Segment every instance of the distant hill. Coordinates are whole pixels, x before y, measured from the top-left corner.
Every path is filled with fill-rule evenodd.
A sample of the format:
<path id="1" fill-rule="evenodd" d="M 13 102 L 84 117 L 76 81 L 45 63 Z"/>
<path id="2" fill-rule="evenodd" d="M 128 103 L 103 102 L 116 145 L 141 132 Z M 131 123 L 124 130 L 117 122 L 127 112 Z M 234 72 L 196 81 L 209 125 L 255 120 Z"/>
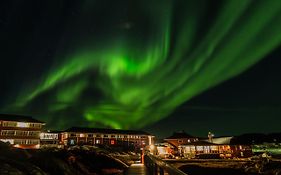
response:
<path id="1" fill-rule="evenodd" d="M 237 136 L 233 137 L 230 143 L 233 144 L 244 144 L 248 145 L 255 144 L 261 144 L 266 142 L 271 143 L 281 143 L 281 133 L 272 133 L 268 134 L 256 133 L 247 133 Z"/>

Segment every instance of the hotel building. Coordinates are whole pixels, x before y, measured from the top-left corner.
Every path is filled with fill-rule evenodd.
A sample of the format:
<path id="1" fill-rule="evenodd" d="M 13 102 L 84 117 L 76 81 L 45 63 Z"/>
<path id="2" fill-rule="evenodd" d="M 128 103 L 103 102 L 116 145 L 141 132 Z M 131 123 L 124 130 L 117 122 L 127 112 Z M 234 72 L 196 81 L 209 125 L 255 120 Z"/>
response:
<path id="1" fill-rule="evenodd" d="M 120 147 L 126 148 L 125 147 L 129 148 L 130 147 L 136 149 L 144 148 L 144 147 L 149 145 L 154 144 L 154 136 L 148 133 L 143 131 L 129 130 L 109 129 L 97 128 L 87 128 L 77 127 L 73 127 L 68 129 L 63 132 L 61 137 L 62 141 L 66 146 L 81 145 L 104 145 Z"/>
<path id="2" fill-rule="evenodd" d="M 0 141 L 4 142 L 8 142 L 15 147 L 27 149 L 26 148 L 32 149 L 33 148 L 39 148 L 40 146 L 40 135 L 41 129 L 42 127 L 45 123 L 28 116 L 16 115 L 4 114 L 0 114 Z"/>

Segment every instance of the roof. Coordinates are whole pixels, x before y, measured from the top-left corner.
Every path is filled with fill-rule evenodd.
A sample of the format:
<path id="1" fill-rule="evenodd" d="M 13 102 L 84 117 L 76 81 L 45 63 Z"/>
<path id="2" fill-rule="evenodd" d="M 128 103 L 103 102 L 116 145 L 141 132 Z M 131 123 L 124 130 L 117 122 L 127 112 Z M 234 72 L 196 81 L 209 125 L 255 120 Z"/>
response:
<path id="1" fill-rule="evenodd" d="M 163 140 L 170 139 L 175 139 L 190 138 L 194 138 L 194 137 L 188 134 L 183 131 L 179 132 L 174 132 L 172 136 L 170 136 Z"/>
<path id="2" fill-rule="evenodd" d="M 70 128 L 65 130 L 64 132 L 72 132 L 89 133 L 98 133 L 115 134 L 124 134 L 141 135 L 152 135 L 148 133 L 143 131 L 135 130 L 127 130 L 115 129 L 99 128 L 94 128 L 78 127 L 72 127 Z"/>
<path id="3" fill-rule="evenodd" d="M 41 132 L 48 133 L 60 133 L 64 131 L 59 130 L 44 130 Z"/>
<path id="4" fill-rule="evenodd" d="M 46 123 L 41 121 L 40 121 L 31 117 L 31 116 L 18 115 L 12 114 L 0 114 L 0 120 L 7 121 L 12 121 L 23 122 L 38 123 Z"/>
<path id="5" fill-rule="evenodd" d="M 219 144 L 212 143 L 205 141 L 195 141 L 197 142 L 193 142 L 187 143 L 183 145 L 180 146 L 206 146 L 217 145 Z"/>
<path id="6" fill-rule="evenodd" d="M 233 136 L 226 136 L 224 137 L 213 137 L 212 139 L 212 143 L 221 144 L 230 144 L 231 140 L 232 140 Z M 209 139 L 205 138 L 207 139 L 202 140 L 205 141 L 209 141 Z"/>

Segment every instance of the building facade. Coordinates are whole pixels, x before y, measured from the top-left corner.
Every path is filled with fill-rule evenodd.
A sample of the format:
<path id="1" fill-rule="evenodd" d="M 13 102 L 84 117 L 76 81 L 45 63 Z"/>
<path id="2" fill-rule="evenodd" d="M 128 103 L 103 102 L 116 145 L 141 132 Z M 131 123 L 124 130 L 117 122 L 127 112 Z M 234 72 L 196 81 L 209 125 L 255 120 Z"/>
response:
<path id="1" fill-rule="evenodd" d="M 198 141 L 196 142 L 191 143 L 184 145 L 180 145 L 179 147 L 179 151 L 181 156 L 187 158 L 246 158 L 252 156 L 252 151 L 250 146 L 244 145 L 237 145 L 221 144 L 217 144 L 204 141 Z"/>
<path id="2" fill-rule="evenodd" d="M 174 132 L 171 136 L 164 139 L 164 141 L 165 141 L 170 144 L 174 146 L 176 148 L 178 148 L 178 146 L 183 145 L 194 142 L 198 141 L 198 138 L 192 136 L 188 134 L 183 131 L 179 132 Z"/>
<path id="3" fill-rule="evenodd" d="M 62 135 L 60 131 L 53 131 L 47 130 L 49 131 L 44 131 L 40 133 L 40 146 L 41 148 L 48 147 L 53 147 L 62 148 L 61 136 Z"/>
<path id="4" fill-rule="evenodd" d="M 144 148 L 146 146 L 154 144 L 154 136 L 148 133 L 142 131 L 128 130 L 111 129 L 95 128 L 72 127 L 62 132 L 61 139 L 65 146 L 84 145 L 105 145 L 115 147 L 129 148 L 136 149 Z"/>
<path id="5" fill-rule="evenodd" d="M 4 142 L 8 142 L 15 147 L 27 149 L 26 148 L 32 149 L 39 148 L 40 146 L 40 135 L 42 127 L 45 123 L 28 116 L 15 115 L 5 114 L 0 114 L 0 141 Z"/>

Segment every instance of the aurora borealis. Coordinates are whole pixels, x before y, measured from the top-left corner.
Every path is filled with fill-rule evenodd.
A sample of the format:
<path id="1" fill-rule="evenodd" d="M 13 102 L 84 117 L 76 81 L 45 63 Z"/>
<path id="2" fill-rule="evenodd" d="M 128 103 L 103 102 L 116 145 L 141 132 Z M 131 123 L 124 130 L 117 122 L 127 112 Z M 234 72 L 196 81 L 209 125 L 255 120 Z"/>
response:
<path id="1" fill-rule="evenodd" d="M 71 2 L 61 1 L 37 2 L 32 5 L 25 1 L 8 2 L 1 18 L 3 28 L 0 33 L 7 41 L 5 56 L 10 71 L 18 71 L 11 78 L 14 82 L 5 85 L 4 100 L 1 101 L 1 111 L 8 113 L 21 113 L 39 116 L 53 127 L 66 127 L 74 125 L 82 125 L 95 127 L 102 126 L 126 129 L 131 128 L 138 129 L 154 123 L 168 116 L 179 106 L 200 94 L 217 85 L 240 74 L 264 58 L 281 45 L 281 0 L 265 0 L 191 1 L 182 0 L 176 1 L 169 0 L 161 1 L 142 0 L 132 1 L 127 0 L 107 1 L 80 0 Z M 17 66 L 11 69 L 12 62 L 18 62 Z M 7 83 L 7 75 L 2 74 Z M 11 42 L 10 37 L 17 39 Z"/>

